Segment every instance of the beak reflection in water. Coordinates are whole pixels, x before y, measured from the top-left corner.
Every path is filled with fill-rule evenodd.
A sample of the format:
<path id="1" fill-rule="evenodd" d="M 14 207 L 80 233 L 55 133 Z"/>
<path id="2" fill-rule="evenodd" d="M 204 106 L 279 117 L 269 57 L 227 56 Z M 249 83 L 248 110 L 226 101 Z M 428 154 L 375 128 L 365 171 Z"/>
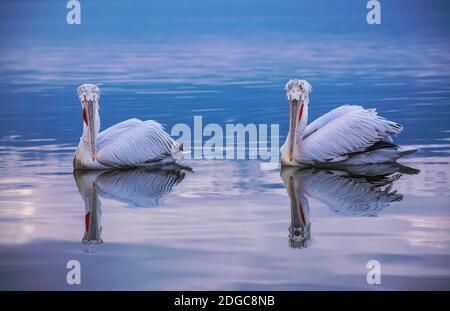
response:
<path id="1" fill-rule="evenodd" d="M 94 182 L 91 188 L 88 189 L 87 198 L 85 201 L 85 232 L 82 241 L 86 244 L 99 244 L 103 243 L 101 236 L 102 227 L 101 224 L 101 218 L 102 214 L 101 203 L 97 195 L 96 187 Z"/>
<path id="2" fill-rule="evenodd" d="M 305 248 L 309 245 L 311 237 L 311 226 L 310 222 L 309 203 L 303 192 L 298 194 L 297 190 L 298 188 L 296 184 L 297 181 L 292 177 L 294 176 L 289 176 L 288 189 L 288 193 L 290 198 L 291 206 L 291 224 L 289 228 L 289 244 L 291 248 Z"/>

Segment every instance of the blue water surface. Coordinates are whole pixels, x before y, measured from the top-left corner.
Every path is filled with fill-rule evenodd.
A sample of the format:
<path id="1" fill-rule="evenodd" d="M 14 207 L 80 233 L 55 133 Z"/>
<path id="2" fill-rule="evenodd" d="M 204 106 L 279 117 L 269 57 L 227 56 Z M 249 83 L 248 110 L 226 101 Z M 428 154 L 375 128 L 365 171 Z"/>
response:
<path id="1" fill-rule="evenodd" d="M 66 1 L 2 1 L 0 5 L 0 277 L 0 289 L 118 289 L 225 290 L 370 289 L 450 289 L 450 15 L 448 1 L 383 1 L 381 25 L 368 25 L 366 1 L 255 1 L 81 1 L 81 25 L 66 24 Z M 164 124 L 168 130 L 180 122 L 193 126 L 194 116 L 201 116 L 204 123 L 279 124 L 280 145 L 287 135 L 289 113 L 283 85 L 291 78 L 307 79 L 313 86 L 309 108 L 310 121 L 338 106 L 349 103 L 377 109 L 380 115 L 403 124 L 405 128 L 395 142 L 421 149 L 401 162 L 405 166 L 375 178 L 359 172 L 262 170 L 260 160 L 191 160 L 192 171 L 177 175 L 154 172 L 132 172 L 104 175 L 73 175 L 72 158 L 83 128 L 81 110 L 75 91 L 81 83 L 99 83 L 101 91 L 100 110 L 103 129 L 129 118 L 154 119 Z M 82 268 L 82 285 L 66 284 L 66 262 L 78 259 Z M 370 285 L 366 282 L 367 262 L 374 259 L 382 264 L 382 284 Z M 92 239 L 100 227 L 103 244 L 82 244 L 82 238 Z M 297 188 L 294 193 L 289 191 L 290 178 Z M 84 195 L 95 197 L 95 201 L 83 201 Z M 86 215 L 97 215 L 86 224 Z"/>

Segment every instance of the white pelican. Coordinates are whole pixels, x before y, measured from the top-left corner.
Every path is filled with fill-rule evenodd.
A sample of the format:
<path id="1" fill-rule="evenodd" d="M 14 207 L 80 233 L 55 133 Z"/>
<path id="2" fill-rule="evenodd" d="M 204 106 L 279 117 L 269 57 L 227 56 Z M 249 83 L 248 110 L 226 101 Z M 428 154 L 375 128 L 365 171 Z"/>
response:
<path id="1" fill-rule="evenodd" d="M 99 133 L 100 127 L 99 106 L 100 90 L 96 85 L 90 84 L 83 84 L 78 88 L 77 93 L 80 100 L 83 111 L 83 133 L 76 151 L 73 165 L 75 169 L 104 169 L 122 167 L 158 166 L 175 162 L 175 156 L 182 151 L 182 146 L 171 138 L 169 134 L 165 132 L 161 124 L 153 120 L 143 121 L 133 118 L 117 124 Z"/>
<path id="2" fill-rule="evenodd" d="M 417 149 L 401 147 L 393 143 L 392 137 L 402 131 L 402 125 L 378 116 L 375 109 L 365 109 L 360 106 L 346 105 L 336 108 L 307 125 L 308 114 L 309 94 L 312 89 L 311 85 L 305 80 L 290 80 L 285 86 L 290 107 L 290 113 L 289 132 L 285 143 L 281 148 L 281 164 L 285 166 L 300 166 L 304 165 L 321 166 L 344 166 L 394 162 L 402 156 L 415 152 Z"/>

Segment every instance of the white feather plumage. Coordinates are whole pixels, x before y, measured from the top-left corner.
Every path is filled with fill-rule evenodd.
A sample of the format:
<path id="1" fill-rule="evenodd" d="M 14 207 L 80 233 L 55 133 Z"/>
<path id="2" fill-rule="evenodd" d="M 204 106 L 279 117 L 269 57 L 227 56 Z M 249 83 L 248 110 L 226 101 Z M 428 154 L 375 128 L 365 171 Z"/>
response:
<path id="1" fill-rule="evenodd" d="M 130 119 L 112 127 L 99 134 L 98 143 L 98 152 L 97 159 L 101 164 L 109 167 L 128 166 L 138 166 L 149 165 L 160 161 L 171 156 L 174 149 L 178 145 L 163 128 L 161 124 L 151 120 L 147 121 L 143 121 L 136 119 Z"/>
<path id="2" fill-rule="evenodd" d="M 382 140 L 387 137 L 400 133 L 403 128 L 400 124 L 390 121 L 378 116 L 375 110 L 368 110 L 358 106 L 343 106 L 335 109 L 328 113 L 312 124 L 311 134 L 302 138 L 302 142 L 299 147 L 299 161 L 309 163 L 335 162 L 347 160 L 353 153 L 362 152 L 377 142 Z M 318 128 L 313 132 L 314 128 Z M 308 130 L 309 126 L 305 129 Z"/>

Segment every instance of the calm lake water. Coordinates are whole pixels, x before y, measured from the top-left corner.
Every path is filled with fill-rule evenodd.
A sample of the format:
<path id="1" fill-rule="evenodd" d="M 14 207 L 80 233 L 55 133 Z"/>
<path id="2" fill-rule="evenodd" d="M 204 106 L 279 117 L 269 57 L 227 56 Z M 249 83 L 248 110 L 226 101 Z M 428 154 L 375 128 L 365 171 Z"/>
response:
<path id="1" fill-rule="evenodd" d="M 383 25 L 370 26 L 365 23 L 366 6 L 353 0 L 343 8 L 337 8 L 328 1 L 305 5 L 303 19 L 296 18 L 291 0 L 281 7 L 276 1 L 252 10 L 255 0 L 243 5 L 242 15 L 231 9 L 239 3 L 192 7 L 177 0 L 171 13 L 163 3 L 151 9 L 142 4 L 131 10 L 126 4 L 113 1 L 107 12 L 101 4 L 83 4 L 83 21 L 78 27 L 65 24 L 65 5 L 56 6 L 50 1 L 1 3 L 1 14 L 0 88 L 0 289 L 108 289 L 195 290 L 402 289 L 450 289 L 450 48 L 447 4 L 424 6 L 413 0 L 409 12 L 398 5 L 383 5 Z M 102 129 L 132 117 L 158 120 L 170 130 L 178 122 L 192 125 L 194 115 L 203 116 L 203 123 L 263 123 L 280 125 L 280 142 L 284 141 L 288 125 L 288 108 L 283 88 L 288 78 L 308 79 L 314 89 L 310 99 L 310 121 L 341 104 L 351 103 L 376 108 L 380 114 L 406 126 L 396 142 L 421 149 L 401 162 L 402 166 L 368 167 L 360 171 L 262 170 L 260 160 L 189 160 L 192 171 L 130 171 L 73 173 L 72 160 L 82 129 L 81 107 L 75 94 L 77 86 L 85 82 L 100 83 Z M 66 284 L 66 262 L 77 259 L 81 265 L 82 285 Z M 369 285 L 366 280 L 368 260 L 380 261 L 382 285 Z"/>

